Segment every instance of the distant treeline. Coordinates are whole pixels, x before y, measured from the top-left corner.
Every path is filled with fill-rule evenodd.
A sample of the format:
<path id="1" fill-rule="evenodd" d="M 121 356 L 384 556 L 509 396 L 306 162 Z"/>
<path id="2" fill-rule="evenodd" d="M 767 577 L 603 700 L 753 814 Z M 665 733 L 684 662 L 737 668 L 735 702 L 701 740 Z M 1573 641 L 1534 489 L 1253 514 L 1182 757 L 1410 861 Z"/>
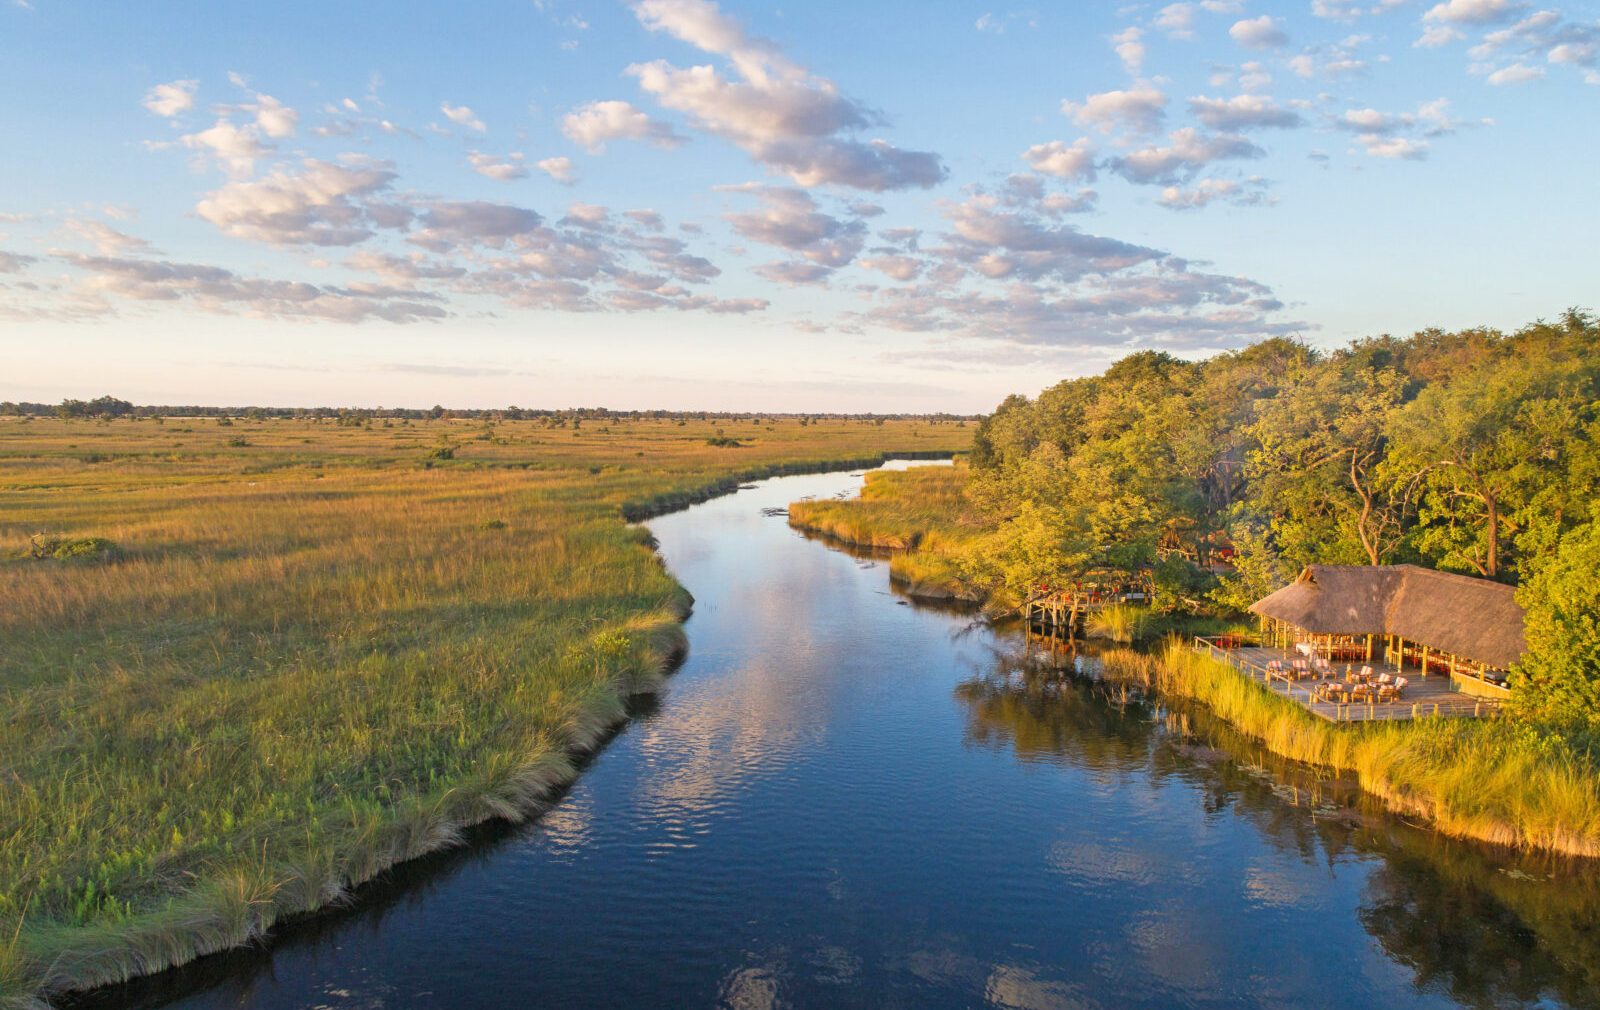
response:
<path id="1" fill-rule="evenodd" d="M 646 410 L 615 410 L 603 407 L 559 409 L 525 408 L 513 405 L 503 408 L 447 408 L 439 404 L 430 408 L 292 407 L 171 405 L 139 405 L 107 394 L 92 400 L 66 399 L 57 404 L 0 401 L 0 416 L 24 416 L 107 419 L 126 417 L 221 417 L 262 419 L 339 420 L 358 423 L 373 419 L 437 420 L 442 419 L 507 420 L 561 419 L 565 421 L 682 420 L 757 422 L 768 420 L 793 420 L 805 425 L 814 420 L 842 420 L 874 423 L 891 420 L 915 420 L 932 424 L 976 421 L 982 416 L 945 413 L 913 413 L 753 412 Z"/>

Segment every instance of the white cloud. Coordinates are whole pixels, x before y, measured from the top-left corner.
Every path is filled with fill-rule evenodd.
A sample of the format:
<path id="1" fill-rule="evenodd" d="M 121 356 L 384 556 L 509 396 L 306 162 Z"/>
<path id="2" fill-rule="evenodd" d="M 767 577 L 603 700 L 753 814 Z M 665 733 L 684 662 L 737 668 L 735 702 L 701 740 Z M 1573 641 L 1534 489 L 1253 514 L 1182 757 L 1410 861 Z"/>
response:
<path id="1" fill-rule="evenodd" d="M 609 100 L 590 102 L 568 113 L 562 120 L 562 133 L 591 153 L 602 153 L 610 141 L 621 139 L 639 140 L 669 150 L 683 144 L 683 138 L 676 135 L 668 124 L 655 120 L 626 101 Z"/>
<path id="2" fill-rule="evenodd" d="M 1120 129 L 1141 133 L 1153 132 L 1160 128 L 1168 98 L 1163 92 L 1151 85 L 1139 85 L 1126 90 L 1114 90 L 1087 96 L 1082 102 L 1062 101 L 1061 111 L 1082 125 L 1095 127 L 1108 134 Z"/>
<path id="3" fill-rule="evenodd" d="M 276 139 L 286 138 L 292 135 L 298 122 L 298 114 L 296 110 L 286 106 L 271 96 L 257 93 L 255 104 L 244 106 L 245 110 L 254 113 L 256 126 L 268 137 Z"/>
<path id="4" fill-rule="evenodd" d="M 1304 124 L 1301 116 L 1293 110 L 1276 104 L 1271 97 L 1245 94 L 1228 99 L 1197 96 L 1189 99 L 1188 103 L 1191 113 L 1206 126 L 1223 131 L 1235 131 L 1256 128 L 1293 128 Z"/>
<path id="5" fill-rule="evenodd" d="M 1419 48 L 1438 48 L 1463 38 L 1463 33 L 1457 29 L 1448 25 L 1432 25 L 1426 27 L 1421 35 L 1413 45 Z"/>
<path id="6" fill-rule="evenodd" d="M 578 179 L 572 160 L 564 155 L 542 159 L 535 163 L 535 167 L 557 182 L 563 185 L 574 185 Z"/>
<path id="7" fill-rule="evenodd" d="M 119 231 L 100 221 L 89 219 L 70 219 L 65 223 L 68 229 L 94 245 L 97 251 L 106 255 L 116 255 L 147 250 L 151 246 L 148 241 Z"/>
<path id="8" fill-rule="evenodd" d="M 1290 39 L 1282 29 L 1279 21 L 1268 15 L 1262 15 L 1256 18 L 1237 21 L 1229 30 L 1229 35 L 1239 44 L 1245 48 L 1259 50 L 1282 48 Z"/>
<path id="9" fill-rule="evenodd" d="M 1190 2 L 1171 3 L 1159 11 L 1153 23 L 1171 37 L 1185 39 L 1192 38 L 1195 22 L 1195 8 Z"/>
<path id="10" fill-rule="evenodd" d="M 1129 27 L 1111 37 L 1115 52 L 1128 73 L 1137 75 L 1141 72 L 1146 50 L 1141 40 L 1143 32 L 1138 27 Z"/>
<path id="11" fill-rule="evenodd" d="M 1257 205 L 1267 201 L 1261 180 L 1253 179 L 1243 183 L 1232 180 L 1214 179 L 1202 179 L 1191 187 L 1169 186 L 1164 188 L 1157 202 L 1171 210 L 1194 210 L 1203 208 L 1214 202 L 1220 201 L 1239 206 Z"/>
<path id="12" fill-rule="evenodd" d="M 629 66 L 626 71 L 663 106 L 686 114 L 696 128 L 728 140 L 768 167 L 787 175 L 802 186 L 833 184 L 874 191 L 931 186 L 945 178 L 945 168 L 936 153 L 903 150 L 883 139 L 859 140 L 847 135 L 882 124 L 882 117 L 843 95 L 832 81 L 816 76 L 789 60 L 769 41 L 752 37 L 709 0 L 642 0 L 632 7 L 645 28 L 670 34 L 705 51 L 725 57 L 733 70 L 733 77 L 707 65 L 681 69 L 663 60 Z"/>
<path id="13" fill-rule="evenodd" d="M 1259 158 L 1266 153 L 1244 137 L 1234 134 L 1205 134 L 1191 126 L 1170 132 L 1167 146 L 1147 146 L 1111 160 L 1109 167 L 1128 181 L 1140 184 L 1176 185 L 1216 161 Z"/>
<path id="14" fill-rule="evenodd" d="M 1334 20 L 1349 21 L 1364 16 L 1386 14 L 1404 5 L 1409 0 L 1379 0 L 1369 5 L 1353 0 L 1313 0 L 1312 11 L 1315 16 Z"/>
<path id="15" fill-rule="evenodd" d="M 243 276 L 221 267 L 173 261 L 67 254 L 60 259 L 87 275 L 82 292 L 86 297 L 161 303 L 186 302 L 206 311 L 244 314 L 283 319 L 311 319 L 355 323 L 376 319 L 400 323 L 442 318 L 448 313 L 438 303 L 438 296 L 417 290 L 361 284 L 339 287 Z"/>
<path id="16" fill-rule="evenodd" d="M 1519 84 L 1541 79 L 1545 76 L 1545 71 L 1541 68 L 1528 66 L 1521 63 L 1515 63 L 1494 71 L 1487 75 L 1486 79 L 1489 84 L 1498 86 Z"/>
<path id="17" fill-rule="evenodd" d="M 903 282 L 915 279 L 924 267 L 922 261 L 916 257 L 892 252 L 886 252 L 863 257 L 858 262 L 861 267 L 881 273 L 895 280 Z"/>
<path id="18" fill-rule="evenodd" d="M 822 212 L 811 194 L 798 188 L 748 185 L 734 187 L 724 187 L 725 191 L 744 193 L 757 197 L 763 205 L 759 211 L 731 213 L 724 217 L 737 234 L 749 240 L 778 247 L 797 254 L 809 263 L 831 270 L 849 264 L 865 244 L 866 227 L 858 220 L 843 220 Z M 821 277 L 811 276 L 807 281 L 816 281 Z"/>
<path id="19" fill-rule="evenodd" d="M 440 110 L 451 122 L 463 127 L 479 133 L 486 132 L 486 125 L 481 119 L 477 118 L 472 109 L 465 105 L 453 106 L 447 101 L 441 103 Z"/>
<path id="20" fill-rule="evenodd" d="M 141 103 L 146 109 L 157 115 L 169 118 L 174 117 L 192 108 L 194 104 L 194 97 L 198 87 L 198 80 L 186 79 L 157 85 L 148 92 Z"/>
<path id="21" fill-rule="evenodd" d="M 1096 176 L 1095 154 L 1092 147 L 1087 140 L 1081 138 L 1069 146 L 1058 140 L 1032 146 L 1023 152 L 1022 159 L 1035 171 L 1060 178 L 1093 181 Z"/>
<path id="22" fill-rule="evenodd" d="M 468 153 L 468 160 L 474 172 L 497 181 L 508 182 L 529 177 L 529 171 L 524 162 L 524 155 L 520 152 L 513 152 L 504 156 L 485 153 L 474 150 Z"/>
<path id="23" fill-rule="evenodd" d="M 371 198 L 388 188 L 397 175 L 386 167 L 351 167 L 307 159 L 298 174 L 280 170 L 256 182 L 232 182 L 202 199 L 195 209 L 198 215 L 232 237 L 275 245 L 349 246 L 371 238 L 376 227 L 404 225 L 410 212 L 384 214 L 385 208 L 373 206 Z"/>
<path id="24" fill-rule="evenodd" d="M 1512 19 L 1528 5 L 1518 0 L 1446 0 L 1430 8 L 1423 16 L 1424 21 L 1458 25 L 1486 25 L 1503 23 Z"/>
<path id="25" fill-rule="evenodd" d="M 262 142 L 257 128 L 252 125 L 241 127 L 226 119 L 219 119 L 213 126 L 205 130 L 180 137 L 178 142 L 185 147 L 216 159 L 229 175 L 237 179 L 253 175 L 255 163 L 270 151 L 270 147 Z"/>

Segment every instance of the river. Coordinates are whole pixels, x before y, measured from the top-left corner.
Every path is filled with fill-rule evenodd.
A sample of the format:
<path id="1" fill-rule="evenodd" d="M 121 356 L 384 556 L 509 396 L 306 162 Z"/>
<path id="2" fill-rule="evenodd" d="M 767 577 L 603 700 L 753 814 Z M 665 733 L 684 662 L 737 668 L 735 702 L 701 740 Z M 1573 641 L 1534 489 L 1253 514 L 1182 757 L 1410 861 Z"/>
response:
<path id="1" fill-rule="evenodd" d="M 266 1008 L 790 1007 L 1023 1008 L 1600 1006 L 1600 938 L 1593 870 L 1451 842 L 1378 812 L 1350 789 L 1265 757 L 1199 712 L 1162 705 L 1095 682 L 1092 659 L 1060 657 L 960 611 L 914 604 L 891 590 L 885 562 L 830 547 L 763 513 L 797 498 L 851 493 L 859 474 L 779 478 L 650 522 L 669 568 L 697 597 L 686 663 L 597 756 L 551 812 L 527 826 L 480 831 L 468 849 L 414 863 L 364 891 L 355 906 L 285 928 L 267 947 L 235 952 L 75 1001 L 83 1007 Z"/>

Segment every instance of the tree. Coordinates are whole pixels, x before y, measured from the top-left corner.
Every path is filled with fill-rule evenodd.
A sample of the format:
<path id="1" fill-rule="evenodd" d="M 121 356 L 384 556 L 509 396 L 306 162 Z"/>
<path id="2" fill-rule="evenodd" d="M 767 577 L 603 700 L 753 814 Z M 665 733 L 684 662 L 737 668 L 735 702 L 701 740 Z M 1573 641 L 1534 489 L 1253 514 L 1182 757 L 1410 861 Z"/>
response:
<path id="1" fill-rule="evenodd" d="M 1527 332 L 1505 343 L 1497 353 L 1454 376 L 1450 382 L 1429 385 L 1394 418 L 1391 477 L 1422 493 L 1416 547 L 1443 567 L 1468 570 L 1488 578 L 1515 576 L 1515 558 L 1506 555 L 1514 537 L 1525 529 L 1528 507 L 1552 481 L 1575 440 L 1585 440 L 1585 423 L 1600 392 L 1600 367 L 1581 327 L 1569 346 L 1552 345 L 1540 331 Z"/>
<path id="2" fill-rule="evenodd" d="M 1590 520 L 1563 536 L 1555 553 L 1517 591 L 1526 614 L 1527 651 L 1512 677 L 1514 710 L 1524 717 L 1563 728 L 1579 729 L 1600 741 L 1600 580 L 1600 504 L 1590 514 Z"/>
<path id="3" fill-rule="evenodd" d="M 1403 487 L 1398 489 L 1383 474 L 1388 452 L 1387 428 L 1405 393 L 1406 379 L 1391 367 L 1373 368 L 1363 361 L 1346 355 L 1302 370 L 1278 396 L 1265 401 L 1250 431 L 1256 446 L 1249 456 L 1247 474 L 1251 482 L 1252 512 L 1270 517 L 1268 526 L 1282 555 L 1298 564 L 1325 561 L 1378 565 L 1387 563 L 1404 539 L 1409 502 Z"/>

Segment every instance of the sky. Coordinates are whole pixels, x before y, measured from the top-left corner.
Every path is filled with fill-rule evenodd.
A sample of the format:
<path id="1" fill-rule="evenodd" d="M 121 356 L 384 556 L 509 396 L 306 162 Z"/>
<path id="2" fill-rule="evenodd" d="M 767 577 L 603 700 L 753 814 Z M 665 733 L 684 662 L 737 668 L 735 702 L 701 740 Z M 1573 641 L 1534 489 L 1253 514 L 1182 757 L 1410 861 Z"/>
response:
<path id="1" fill-rule="evenodd" d="M 1284 334 L 1322 346 L 1427 327 L 1515 326 L 1599 302 L 1600 17 L 1594 5 L 1491 0 L 1304 0 L 999 6 L 931 0 L 780 6 L 700 0 L 483 0 L 474 4 L 0 2 L 0 398 L 46 402 L 108 393 L 143 403 L 977 412 L 1148 348 L 1193 358 Z"/>

